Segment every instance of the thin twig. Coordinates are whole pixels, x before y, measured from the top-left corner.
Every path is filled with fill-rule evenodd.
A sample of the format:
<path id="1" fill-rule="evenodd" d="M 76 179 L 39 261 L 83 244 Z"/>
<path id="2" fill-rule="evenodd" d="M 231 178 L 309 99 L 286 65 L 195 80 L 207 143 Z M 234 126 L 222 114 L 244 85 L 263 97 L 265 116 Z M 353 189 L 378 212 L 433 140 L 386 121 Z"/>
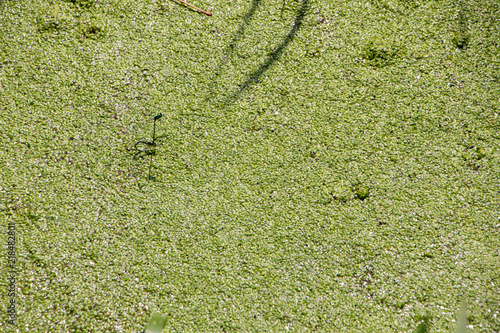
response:
<path id="1" fill-rule="evenodd" d="M 207 12 L 192 5 L 182 0 L 176 0 L 182 3 L 187 6 L 191 7 L 192 8 L 209 16 L 212 16 L 212 13 L 208 12 Z"/>

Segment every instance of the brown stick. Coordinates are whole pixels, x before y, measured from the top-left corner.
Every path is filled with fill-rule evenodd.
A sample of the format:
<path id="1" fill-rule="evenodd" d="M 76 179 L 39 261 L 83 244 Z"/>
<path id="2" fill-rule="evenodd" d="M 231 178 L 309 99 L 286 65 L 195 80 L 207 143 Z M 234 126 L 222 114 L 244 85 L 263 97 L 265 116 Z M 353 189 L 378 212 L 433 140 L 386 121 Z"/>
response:
<path id="1" fill-rule="evenodd" d="M 209 16 L 212 16 L 212 13 L 208 12 L 207 12 L 192 5 L 182 0 L 176 0 L 192 8 Z"/>

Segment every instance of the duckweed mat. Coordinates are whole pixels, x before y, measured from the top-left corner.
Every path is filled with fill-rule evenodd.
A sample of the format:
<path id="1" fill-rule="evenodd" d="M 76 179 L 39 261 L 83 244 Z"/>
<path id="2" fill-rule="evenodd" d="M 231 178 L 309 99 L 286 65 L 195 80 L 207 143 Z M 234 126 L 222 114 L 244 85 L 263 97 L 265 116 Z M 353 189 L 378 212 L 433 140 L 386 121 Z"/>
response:
<path id="1" fill-rule="evenodd" d="M 0 0 L 0 203 L 2 255 L 0 259 L 2 295 L 1 332 L 142 332 L 153 312 L 166 315 L 166 332 L 454 332 L 461 303 L 467 304 L 467 332 L 498 332 L 500 328 L 500 195 L 499 130 L 500 2 L 492 0 L 453 1 L 387 0 L 344 1 L 330 0 L 191 0 L 192 4 L 214 14 L 209 17 L 172 0 Z M 156 123 L 155 145 L 138 154 L 134 147 L 138 141 L 151 142 L 154 115 L 164 114 Z M 7 307 L 15 300 L 16 322 L 10 325 Z M 15 248 L 15 271 L 9 268 L 10 248 Z M 11 242 L 9 225 L 15 229 L 15 243 Z"/>

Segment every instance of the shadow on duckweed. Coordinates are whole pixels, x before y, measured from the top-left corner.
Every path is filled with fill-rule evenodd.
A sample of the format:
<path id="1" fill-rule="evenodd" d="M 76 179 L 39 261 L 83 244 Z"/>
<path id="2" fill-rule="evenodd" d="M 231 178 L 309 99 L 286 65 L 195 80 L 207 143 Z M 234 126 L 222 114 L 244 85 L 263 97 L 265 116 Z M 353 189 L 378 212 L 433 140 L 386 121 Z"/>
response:
<path id="1" fill-rule="evenodd" d="M 294 39 L 298 31 L 302 25 L 303 21 L 307 14 L 309 8 L 310 0 L 302 0 L 302 3 L 294 19 L 293 25 L 289 32 L 284 37 L 281 43 L 269 54 L 267 58 L 256 70 L 249 74 L 248 78 L 237 86 L 237 88 L 224 99 L 221 106 L 226 107 L 235 102 L 239 97 L 244 92 L 253 85 L 259 82 L 260 78 L 267 70 L 271 68 L 274 63 L 279 60 L 284 51 L 287 47 Z M 262 0 L 253 0 L 250 8 L 244 17 L 242 23 L 229 44 L 225 52 L 223 60 L 216 71 L 214 82 L 219 77 L 223 67 L 225 66 L 231 57 L 238 43 L 244 35 L 246 27 L 248 26 L 252 19 Z M 206 100 L 212 100 L 214 92 L 212 90 Z"/>
<path id="2" fill-rule="evenodd" d="M 225 64 L 226 65 L 232 55 L 237 44 L 243 36 L 246 28 L 252 19 L 254 15 L 262 0 L 253 0 L 251 7 L 245 15 L 242 23 L 229 44 L 225 52 L 224 60 L 219 66 L 218 73 L 221 69 Z"/>
<path id="3" fill-rule="evenodd" d="M 458 4 L 458 31 L 453 38 L 452 41 L 455 46 L 460 49 L 466 49 L 469 42 L 469 36 L 467 32 L 467 13 L 468 9 L 466 4 L 461 0 Z"/>

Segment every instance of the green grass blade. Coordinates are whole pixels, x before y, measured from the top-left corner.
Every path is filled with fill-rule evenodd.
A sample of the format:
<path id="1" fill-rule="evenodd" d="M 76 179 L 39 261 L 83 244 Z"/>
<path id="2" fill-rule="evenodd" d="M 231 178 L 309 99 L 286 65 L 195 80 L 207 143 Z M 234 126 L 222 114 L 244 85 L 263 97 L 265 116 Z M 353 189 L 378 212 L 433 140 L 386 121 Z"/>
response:
<path id="1" fill-rule="evenodd" d="M 167 318 L 162 314 L 158 312 L 154 312 L 150 320 L 147 327 L 146 328 L 145 333 L 162 333 L 163 329 L 165 326 Z"/>
<path id="2" fill-rule="evenodd" d="M 465 302 L 462 302 L 458 315 L 456 333 L 466 333 L 467 329 L 467 318 L 466 314 L 467 306 Z"/>

